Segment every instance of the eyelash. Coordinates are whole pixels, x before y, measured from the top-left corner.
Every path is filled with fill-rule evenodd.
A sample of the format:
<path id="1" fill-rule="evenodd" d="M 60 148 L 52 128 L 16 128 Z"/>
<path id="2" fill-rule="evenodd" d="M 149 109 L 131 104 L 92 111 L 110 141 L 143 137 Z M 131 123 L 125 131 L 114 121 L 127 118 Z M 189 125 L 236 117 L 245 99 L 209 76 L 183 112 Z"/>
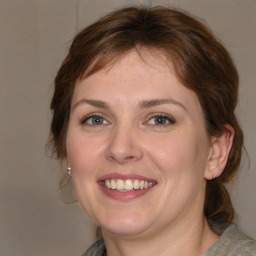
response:
<path id="1" fill-rule="evenodd" d="M 107 125 L 103 123 L 97 124 L 89 124 L 85 122 L 89 122 L 87 121 L 94 118 L 102 119 L 103 122 L 105 122 L 109 123 L 104 117 L 98 114 L 90 114 L 90 115 L 83 117 L 80 123 L 82 125 L 94 126 Z"/>
<path id="2" fill-rule="evenodd" d="M 176 123 L 176 120 L 173 118 L 167 115 L 163 114 L 154 114 L 145 122 L 142 124 L 147 124 L 151 126 L 155 126 L 162 127 L 172 125 Z M 102 116 L 98 114 L 90 114 L 90 115 L 83 117 L 81 121 L 80 122 L 81 125 L 96 126 L 98 126 L 107 125 L 111 123 L 108 121 Z M 162 119 L 166 122 L 169 122 L 167 123 L 149 124 L 150 119 L 151 120 L 155 120 L 156 121 L 158 119 Z M 102 120 L 101 121 L 101 123 L 96 124 L 91 123 L 94 122 L 92 120 L 93 118 Z M 90 123 L 86 123 L 91 119 L 92 122 L 89 124 Z M 107 123 L 104 123 L 105 122 Z"/>
<path id="3" fill-rule="evenodd" d="M 161 126 L 159 127 L 172 125 L 176 123 L 176 120 L 173 118 L 167 115 L 163 114 L 156 114 L 152 116 L 151 116 L 146 123 L 147 123 L 151 120 L 154 119 L 156 121 L 158 119 L 163 119 L 169 123 L 160 124 L 162 123 L 156 124 L 151 124 L 149 125 Z"/>

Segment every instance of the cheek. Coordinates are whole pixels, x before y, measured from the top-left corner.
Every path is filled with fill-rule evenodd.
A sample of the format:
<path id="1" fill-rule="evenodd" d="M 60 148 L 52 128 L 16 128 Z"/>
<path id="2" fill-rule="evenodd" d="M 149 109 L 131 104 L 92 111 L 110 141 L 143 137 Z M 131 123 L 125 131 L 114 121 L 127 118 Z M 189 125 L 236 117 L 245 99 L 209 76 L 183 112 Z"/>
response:
<path id="1" fill-rule="evenodd" d="M 102 149 L 100 147 L 101 143 L 96 139 L 92 139 L 85 137 L 82 133 L 70 131 L 67 135 L 67 150 L 68 160 L 72 169 L 72 180 L 76 193 L 77 198 L 87 215 L 97 224 L 94 214 L 98 210 L 93 210 L 95 205 L 94 204 L 94 200 L 92 200 L 96 194 L 95 190 L 95 186 L 97 178 L 96 175 L 99 168 L 99 162 Z"/>
<path id="2" fill-rule="evenodd" d="M 85 172 L 86 169 L 88 171 L 98 162 L 100 154 L 102 157 L 102 144 L 101 140 L 96 138 L 92 139 L 86 137 L 81 135 L 78 134 L 80 133 L 68 133 L 67 138 L 67 150 L 68 160 L 72 168 L 73 172 L 79 173 L 80 172 Z"/>
<path id="3" fill-rule="evenodd" d="M 175 175 L 180 176 L 184 175 L 189 176 L 193 176 L 197 174 L 201 176 L 205 168 L 206 161 L 207 157 L 207 145 L 204 140 L 199 138 L 193 134 L 185 133 L 187 134 L 178 134 L 176 133 L 171 136 L 167 136 L 160 139 L 153 141 L 152 145 L 147 147 L 148 154 L 158 168 L 167 175 Z"/>

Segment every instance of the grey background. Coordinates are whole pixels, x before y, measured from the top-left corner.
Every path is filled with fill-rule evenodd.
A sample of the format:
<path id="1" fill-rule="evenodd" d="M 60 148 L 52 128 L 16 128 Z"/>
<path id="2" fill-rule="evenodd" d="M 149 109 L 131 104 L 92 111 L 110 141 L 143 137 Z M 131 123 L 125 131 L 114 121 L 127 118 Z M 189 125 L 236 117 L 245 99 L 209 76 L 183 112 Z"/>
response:
<path id="1" fill-rule="evenodd" d="M 94 227 L 83 213 L 78 204 L 64 204 L 57 189 L 59 178 L 59 166 L 57 162 L 49 158 L 45 152 L 45 144 L 47 140 L 51 115 L 49 108 L 49 104 L 52 93 L 53 79 L 60 64 L 66 53 L 72 39 L 76 32 L 105 12 L 124 5 L 137 3 L 170 5 L 183 8 L 204 19 L 231 52 L 239 71 L 241 84 L 239 105 L 237 111 L 240 121 L 245 133 L 245 143 L 251 159 L 250 169 L 246 168 L 248 162 L 244 160 L 244 169 L 239 178 L 239 182 L 233 188 L 232 197 L 238 216 L 237 220 L 242 230 L 256 238 L 256 198 L 255 194 L 256 168 L 256 129 L 255 110 L 256 88 L 255 84 L 256 62 L 256 0 L 189 0 L 163 1 L 71 0 L 0 0 L 0 114 L 1 118 L 0 135 L 1 148 L 0 155 L 0 256 L 11 255 L 60 256 L 79 255 L 93 241 Z"/>

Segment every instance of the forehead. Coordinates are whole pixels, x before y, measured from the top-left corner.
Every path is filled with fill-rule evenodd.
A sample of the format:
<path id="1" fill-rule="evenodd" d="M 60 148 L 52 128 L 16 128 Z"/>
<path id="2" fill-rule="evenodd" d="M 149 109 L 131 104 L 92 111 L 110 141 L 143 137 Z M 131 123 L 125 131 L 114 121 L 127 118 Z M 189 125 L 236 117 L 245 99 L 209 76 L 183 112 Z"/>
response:
<path id="1" fill-rule="evenodd" d="M 109 89 L 117 81 L 123 79 L 122 84 L 119 84 L 120 87 L 126 79 L 126 82 L 134 80 L 139 78 L 145 80 L 149 79 L 151 77 L 158 77 L 161 75 L 166 77 L 167 74 L 174 74 L 174 67 L 171 60 L 167 60 L 166 56 L 161 52 L 155 49 L 141 48 L 139 49 L 134 49 L 123 54 L 119 55 L 114 55 L 112 59 L 105 58 L 101 59 L 101 58 L 95 60 L 84 73 L 82 77 L 78 79 L 75 84 L 75 90 L 82 85 L 87 85 L 95 83 L 97 85 L 99 80 L 104 80 L 104 84 L 106 84 L 108 80 L 112 80 L 111 85 L 108 85 Z"/>
<path id="2" fill-rule="evenodd" d="M 173 63 L 168 62 L 166 58 L 155 51 L 155 52 L 144 51 L 139 54 L 137 51 L 133 51 L 120 58 L 113 64 L 102 69 L 83 79 L 77 80 L 72 101 L 72 107 L 80 101 L 86 99 L 106 102 L 108 106 L 118 109 L 129 109 L 126 107 L 136 107 L 143 101 L 148 101 L 163 99 L 170 99 L 179 102 L 186 107 L 193 116 L 196 113 L 202 116 L 201 106 L 200 105 L 196 95 L 193 91 L 185 87 L 178 79 L 176 75 Z"/>
<path id="3" fill-rule="evenodd" d="M 103 89 L 115 87 L 115 89 L 120 89 L 124 90 L 134 87 L 135 83 L 138 90 L 143 87 L 141 83 L 147 83 L 147 89 L 152 89 L 156 86 L 157 91 L 160 92 L 165 90 L 169 91 L 175 87 L 182 87 L 183 91 L 189 93 L 193 94 L 191 90 L 188 89 L 180 82 L 175 70 L 175 63 L 162 52 L 156 49 L 140 48 L 142 49 L 129 51 L 125 55 L 119 56 L 110 61 L 101 69 L 95 72 L 93 71 L 95 64 L 97 67 L 97 61 L 95 61 L 83 76 L 83 77 L 77 80 L 75 86 L 75 92 L 81 87 L 85 87 L 88 89 L 87 94 L 90 90 L 99 88 Z"/>
<path id="4" fill-rule="evenodd" d="M 114 51 L 108 54 L 104 54 L 97 57 L 90 63 L 88 67 L 81 75 L 78 80 L 82 80 L 87 78 L 96 73 L 106 72 L 112 69 L 115 65 L 120 63 L 125 62 L 134 58 L 136 62 L 144 62 L 145 65 L 152 66 L 157 62 L 161 62 L 161 66 L 163 63 L 165 67 L 167 66 L 172 69 L 174 68 L 173 61 L 173 56 L 162 50 L 153 47 L 141 46 L 136 47 L 129 50 L 124 50 L 124 52 L 116 52 Z M 155 69 L 157 66 L 155 64 Z"/>

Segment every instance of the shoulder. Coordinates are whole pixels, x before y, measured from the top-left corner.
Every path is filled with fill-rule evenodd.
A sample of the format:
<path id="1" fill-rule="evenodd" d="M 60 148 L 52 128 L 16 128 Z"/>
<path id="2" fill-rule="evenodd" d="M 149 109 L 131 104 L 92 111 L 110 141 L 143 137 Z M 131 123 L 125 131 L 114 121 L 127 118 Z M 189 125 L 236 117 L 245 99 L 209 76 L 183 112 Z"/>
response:
<path id="1" fill-rule="evenodd" d="M 256 256 L 256 241 L 252 238 L 239 231 L 235 225 L 231 225 L 224 231 L 218 240 L 203 256 Z M 105 245 L 103 240 L 98 240 L 87 249 L 81 256 L 103 256 L 106 254 L 106 250 Z"/>
<path id="2" fill-rule="evenodd" d="M 237 228 L 235 225 L 231 225 L 224 231 L 218 240 L 204 255 L 205 256 L 217 256 L 215 255 L 222 256 L 256 256 L 256 241 L 252 238 L 246 235 L 239 230 Z"/>
<path id="3" fill-rule="evenodd" d="M 102 240 L 98 240 L 89 247 L 81 256 L 104 256 L 106 253 L 105 245 L 103 240 L 101 239 Z"/>

